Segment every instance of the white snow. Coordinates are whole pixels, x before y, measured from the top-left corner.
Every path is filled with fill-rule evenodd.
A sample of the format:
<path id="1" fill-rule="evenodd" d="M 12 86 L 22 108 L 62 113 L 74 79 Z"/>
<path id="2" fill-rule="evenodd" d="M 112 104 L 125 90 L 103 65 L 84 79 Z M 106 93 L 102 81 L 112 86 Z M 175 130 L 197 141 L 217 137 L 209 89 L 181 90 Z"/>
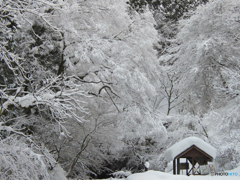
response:
<path id="1" fill-rule="evenodd" d="M 66 173 L 58 163 L 53 169 L 54 170 L 48 170 L 48 174 L 49 174 L 51 180 L 67 180 L 67 179 L 65 175 L 66 175 Z"/>
<path id="2" fill-rule="evenodd" d="M 5 130 L 9 132 L 13 131 L 13 129 L 11 127 L 7 126 L 2 126 L 3 122 L 0 122 L 0 131 L 3 130 Z"/>
<path id="3" fill-rule="evenodd" d="M 172 160 L 178 155 L 193 145 L 194 145 L 208 154 L 212 157 L 215 158 L 216 156 L 217 150 L 212 146 L 201 139 L 196 137 L 188 137 L 168 148 L 164 154 L 167 161 L 171 161 Z"/>
<path id="4" fill-rule="evenodd" d="M 194 176 L 178 175 L 174 175 L 162 172 L 154 171 L 146 171 L 148 172 L 141 173 L 137 173 L 129 176 L 126 180 L 233 180 L 240 179 L 239 176 L 240 178 L 239 174 L 238 176 L 202 176 Z"/>
<path id="5" fill-rule="evenodd" d="M 32 94 L 28 94 L 22 97 L 16 97 L 16 99 L 14 100 L 17 104 L 18 102 L 20 106 L 23 107 L 28 108 L 29 106 L 33 106 L 35 101 L 36 101 L 36 99 Z"/>
<path id="6" fill-rule="evenodd" d="M 148 171 L 144 173 L 137 173 L 132 175 L 127 178 L 127 180 L 154 180 L 169 179 L 173 179 L 174 177 L 173 175 L 161 172 L 153 171 Z"/>
<path id="7" fill-rule="evenodd" d="M 146 162 L 144 163 L 145 167 L 149 169 L 150 165 L 150 163 L 148 162 Z"/>
<path id="8" fill-rule="evenodd" d="M 59 92 L 58 92 L 55 94 L 46 93 L 42 94 L 38 94 L 32 95 L 34 94 L 28 94 L 24 96 L 20 97 L 16 97 L 15 100 L 13 96 L 8 98 L 12 101 L 13 101 L 18 104 L 22 107 L 28 108 L 29 106 L 33 106 L 35 105 L 37 101 L 47 101 L 53 99 L 58 95 L 61 93 Z M 6 107 L 10 104 L 12 103 L 9 102 Z"/>

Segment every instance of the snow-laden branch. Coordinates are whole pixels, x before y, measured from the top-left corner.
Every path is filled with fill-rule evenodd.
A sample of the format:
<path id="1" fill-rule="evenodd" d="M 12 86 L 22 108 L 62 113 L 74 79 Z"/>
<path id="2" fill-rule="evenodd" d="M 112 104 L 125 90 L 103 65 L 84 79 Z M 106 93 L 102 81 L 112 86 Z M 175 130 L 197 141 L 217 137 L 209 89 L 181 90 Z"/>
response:
<path id="1" fill-rule="evenodd" d="M 17 78 L 20 74 L 24 79 L 27 79 L 26 75 L 25 77 L 26 72 L 22 66 L 21 61 L 20 63 L 21 58 L 20 58 L 14 54 L 10 52 L 4 47 L 0 44 L 0 61 L 4 61 L 4 62 L 7 66 L 13 73 Z"/>
<path id="2" fill-rule="evenodd" d="M 79 114 L 88 114 L 87 110 L 84 108 L 85 102 L 80 100 L 83 97 L 90 97 L 86 95 L 85 96 L 85 92 L 80 90 L 78 85 L 74 84 L 71 80 L 72 79 L 66 78 L 70 80 L 65 82 L 65 87 L 62 83 L 62 79 L 59 75 L 58 77 L 53 77 L 47 80 L 48 83 L 43 87 L 37 90 L 33 93 L 28 92 L 27 94 L 20 96 L 21 95 L 15 96 L 10 96 L 4 95 L 7 100 L 3 103 L 2 107 L 6 110 L 8 109 L 8 106 L 12 104 L 21 108 L 31 108 L 35 106 L 39 107 L 42 105 L 47 106 L 51 110 L 52 118 L 62 123 L 66 119 L 71 118 L 81 122 L 85 121 L 83 117 Z M 17 94 L 22 94 L 21 92 Z M 58 91 L 55 90 L 58 89 Z"/>
<path id="3" fill-rule="evenodd" d="M 17 1 L 5 0 L 7 1 L 3 1 L 1 6 L 0 7 L 0 18 L 6 19 L 5 24 L 7 21 L 11 21 L 15 23 L 16 23 L 17 26 L 21 25 L 16 22 L 14 22 L 18 19 L 15 17 L 19 16 L 27 22 L 31 24 L 32 24 L 30 19 L 28 18 L 26 14 L 30 14 L 37 17 L 41 18 L 48 26 L 54 30 L 60 31 L 60 29 L 55 26 L 47 19 L 50 15 L 50 14 L 45 11 L 48 8 L 54 9 L 61 10 L 62 5 L 66 4 L 64 3 L 57 3 L 53 1 L 41 0 L 34 0 Z M 0 24 L 3 25 L 4 23 L 3 24 L 3 20 Z"/>

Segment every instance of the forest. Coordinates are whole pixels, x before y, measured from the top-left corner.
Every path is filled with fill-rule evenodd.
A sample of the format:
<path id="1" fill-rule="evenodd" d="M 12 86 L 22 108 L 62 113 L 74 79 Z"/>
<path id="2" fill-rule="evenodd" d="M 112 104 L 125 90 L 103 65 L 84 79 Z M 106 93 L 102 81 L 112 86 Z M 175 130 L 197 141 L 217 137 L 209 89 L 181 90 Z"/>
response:
<path id="1" fill-rule="evenodd" d="M 120 171 L 129 171 L 135 173 L 144 171 L 144 163 L 149 162 L 151 170 L 164 172 L 167 167 L 167 161 L 164 155 L 165 150 L 182 139 L 193 136 L 201 138 L 217 149 L 217 154 L 214 164 L 216 169 L 220 171 L 233 169 L 240 166 L 240 22 L 240 0 L 234 0 L 0 0 L 0 165 L 0 179 L 18 179 L 41 180 L 54 179 L 51 174 L 58 169 L 69 179 L 107 178 L 110 174 Z"/>

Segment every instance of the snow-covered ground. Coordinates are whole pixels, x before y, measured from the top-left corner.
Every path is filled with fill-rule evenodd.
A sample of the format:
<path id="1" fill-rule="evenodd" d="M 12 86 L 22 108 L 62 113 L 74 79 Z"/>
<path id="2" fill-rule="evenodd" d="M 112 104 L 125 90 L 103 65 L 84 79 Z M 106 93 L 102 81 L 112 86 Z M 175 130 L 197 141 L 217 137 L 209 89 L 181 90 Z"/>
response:
<path id="1" fill-rule="evenodd" d="M 178 175 L 174 175 L 162 172 L 154 171 L 147 171 L 149 172 L 141 173 L 134 174 L 130 176 L 125 180 L 235 180 L 240 179 L 240 176 L 194 176 Z"/>
<path id="2" fill-rule="evenodd" d="M 240 178 L 240 166 L 237 168 L 229 171 L 225 171 L 229 173 L 235 173 L 231 176 L 213 176 L 209 175 L 203 176 L 195 176 L 177 175 L 173 175 L 168 173 L 156 171 L 152 171 L 152 170 L 142 173 L 138 173 L 130 175 L 126 180 L 239 180 Z M 125 180 L 123 179 L 105 179 L 108 180 Z M 236 175 L 238 176 L 235 176 Z"/>

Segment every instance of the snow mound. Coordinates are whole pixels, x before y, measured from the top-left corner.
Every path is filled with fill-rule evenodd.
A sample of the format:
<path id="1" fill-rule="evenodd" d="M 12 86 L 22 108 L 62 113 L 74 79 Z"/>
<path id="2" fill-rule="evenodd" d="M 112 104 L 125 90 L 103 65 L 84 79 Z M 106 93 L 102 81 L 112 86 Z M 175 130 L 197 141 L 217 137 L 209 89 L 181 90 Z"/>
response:
<path id="1" fill-rule="evenodd" d="M 171 161 L 172 160 L 178 155 L 189 148 L 194 145 L 200 149 L 205 152 L 213 158 L 217 157 L 216 156 L 217 150 L 212 146 L 201 139 L 196 137 L 188 137 L 168 148 L 164 154 L 167 161 Z"/>

